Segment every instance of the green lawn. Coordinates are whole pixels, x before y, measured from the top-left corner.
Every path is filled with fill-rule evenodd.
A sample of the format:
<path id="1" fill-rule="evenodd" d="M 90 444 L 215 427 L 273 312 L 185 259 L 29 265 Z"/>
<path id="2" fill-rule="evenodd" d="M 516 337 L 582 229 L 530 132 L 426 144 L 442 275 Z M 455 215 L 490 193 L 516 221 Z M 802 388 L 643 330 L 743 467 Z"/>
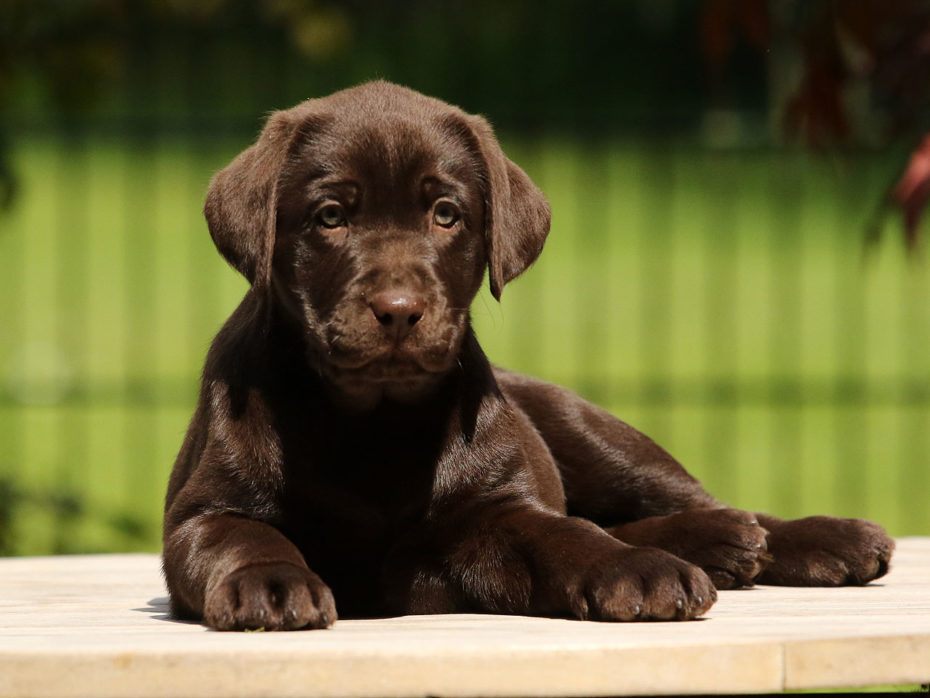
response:
<path id="1" fill-rule="evenodd" d="M 539 264 L 505 290 L 501 305 L 483 291 L 472 308 L 478 334 L 492 360 L 574 387 L 659 440 L 716 494 L 734 505 L 791 516 L 817 512 L 873 517 L 898 535 L 930 532 L 930 270 L 906 258 L 893 235 L 863 257 L 862 230 L 890 171 L 888 158 L 860 154 L 842 162 L 823 162 L 796 153 L 703 151 L 692 145 L 614 141 L 588 143 L 552 138 L 534 142 L 511 139 L 506 149 L 540 184 L 553 205 L 553 233 Z M 25 138 L 15 146 L 24 186 L 16 209 L 0 219 L 0 548 L 15 553 L 156 549 L 164 485 L 195 400 L 198 375 L 210 339 L 246 288 L 213 249 L 199 210 L 209 176 L 247 143 L 165 137 L 144 143 L 113 136 L 85 139 Z"/>

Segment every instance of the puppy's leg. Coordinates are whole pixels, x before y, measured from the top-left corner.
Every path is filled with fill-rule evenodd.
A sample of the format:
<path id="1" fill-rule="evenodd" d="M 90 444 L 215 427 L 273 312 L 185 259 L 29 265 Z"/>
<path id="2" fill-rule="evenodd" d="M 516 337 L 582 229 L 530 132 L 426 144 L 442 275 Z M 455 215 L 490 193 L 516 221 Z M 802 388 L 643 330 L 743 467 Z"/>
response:
<path id="1" fill-rule="evenodd" d="M 625 545 L 588 520 L 548 512 L 539 506 L 498 504 L 450 518 L 426 540 L 411 543 L 391 560 L 387 585 L 391 605 L 401 613 L 429 613 L 473 611 L 565 617 L 611 621 L 692 619 L 705 613 L 716 600 L 716 592 L 709 578 L 697 567 L 661 550 Z"/>
<path id="2" fill-rule="evenodd" d="M 543 438 L 557 462 L 565 490 L 568 512 L 596 522 L 617 538 L 632 545 L 659 547 L 702 567 L 720 589 L 750 585 L 767 563 L 765 531 L 752 513 L 723 508 L 672 456 L 643 434 L 570 391 L 532 378 L 500 370 L 494 374 L 508 398 L 523 409 Z"/>
<path id="3" fill-rule="evenodd" d="M 769 531 L 768 548 L 774 559 L 757 580 L 765 584 L 796 586 L 821 586 L 862 585 L 887 574 L 894 548 L 894 542 L 881 526 L 867 520 L 816 516 L 786 521 L 770 515 L 758 514 L 759 521 Z"/>
<path id="4" fill-rule="evenodd" d="M 759 575 L 771 561 L 771 556 L 767 551 L 767 531 L 761 526 L 756 515 L 745 511 L 722 509 L 694 509 L 666 516 L 656 516 L 629 523 L 606 528 L 608 533 L 629 544 L 654 546 L 672 553 L 699 566 L 707 573 L 718 589 L 730 589 L 753 585 Z"/>
<path id="5" fill-rule="evenodd" d="M 609 532 L 627 543 L 659 547 L 701 566 L 720 588 L 732 588 L 757 582 L 797 586 L 862 584 L 886 574 L 895 544 L 880 526 L 864 520 L 813 517 L 786 522 L 772 516 L 725 509 L 665 451 L 641 433 L 569 391 L 519 374 L 499 371 L 495 375 L 507 394 L 527 413 L 553 453 L 563 478 L 569 512 L 584 516 L 608 528 Z"/>
<path id="6" fill-rule="evenodd" d="M 300 552 L 286 537 L 270 525 L 233 514 L 203 514 L 189 519 L 170 530 L 165 539 L 164 569 L 174 612 L 181 617 L 202 618 L 207 625 L 222 630 L 264 629 L 273 630 L 328 627 L 336 620 L 336 611 L 332 593 L 318 576 L 309 570 Z"/>
<path id="7" fill-rule="evenodd" d="M 517 404 L 527 415 L 555 458 L 562 478 L 569 512 L 599 523 L 613 524 L 666 515 L 696 508 L 719 508 L 723 507 L 673 457 L 645 435 L 569 390 L 522 375 L 495 368 L 495 377 L 508 400 Z"/>

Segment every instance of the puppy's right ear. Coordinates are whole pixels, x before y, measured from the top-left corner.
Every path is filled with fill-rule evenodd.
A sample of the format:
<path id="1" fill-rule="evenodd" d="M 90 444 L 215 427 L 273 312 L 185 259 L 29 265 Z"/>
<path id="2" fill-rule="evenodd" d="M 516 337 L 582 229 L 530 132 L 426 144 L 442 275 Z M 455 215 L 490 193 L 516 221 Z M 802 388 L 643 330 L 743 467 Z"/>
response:
<path id="1" fill-rule="evenodd" d="M 213 177 L 208 190 L 204 210 L 210 233 L 217 248 L 227 261 L 255 286 L 267 285 L 270 280 L 271 256 L 274 247 L 279 179 L 295 143 L 300 136 L 305 136 L 314 123 L 312 102 L 308 101 L 289 110 L 276 112 L 270 116 L 258 140 Z"/>

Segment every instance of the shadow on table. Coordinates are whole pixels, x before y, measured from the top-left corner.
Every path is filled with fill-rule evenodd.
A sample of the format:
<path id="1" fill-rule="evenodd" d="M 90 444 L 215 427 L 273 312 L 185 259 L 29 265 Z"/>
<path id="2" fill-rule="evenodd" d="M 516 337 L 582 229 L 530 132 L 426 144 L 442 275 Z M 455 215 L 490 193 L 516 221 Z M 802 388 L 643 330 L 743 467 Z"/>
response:
<path id="1" fill-rule="evenodd" d="M 200 624 L 196 621 L 181 620 L 172 616 L 170 610 L 169 596 L 159 597 L 151 599 L 146 602 L 146 606 L 132 609 L 134 611 L 144 613 L 148 613 L 152 619 L 157 620 L 185 624 Z"/>

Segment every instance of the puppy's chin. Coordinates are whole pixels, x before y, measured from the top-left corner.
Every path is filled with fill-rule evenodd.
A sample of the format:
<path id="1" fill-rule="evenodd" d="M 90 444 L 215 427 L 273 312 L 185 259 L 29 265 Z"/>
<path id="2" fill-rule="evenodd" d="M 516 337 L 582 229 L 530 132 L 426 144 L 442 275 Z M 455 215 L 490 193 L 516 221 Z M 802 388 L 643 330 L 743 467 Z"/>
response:
<path id="1" fill-rule="evenodd" d="M 385 400 L 407 405 L 414 405 L 428 400 L 442 384 L 444 379 L 456 364 L 454 354 L 440 361 L 433 357 L 428 360 L 390 353 L 365 361 L 358 359 L 351 361 L 331 358 L 322 368 L 321 373 L 329 388 L 333 399 L 342 409 L 359 412 L 373 409 Z"/>

